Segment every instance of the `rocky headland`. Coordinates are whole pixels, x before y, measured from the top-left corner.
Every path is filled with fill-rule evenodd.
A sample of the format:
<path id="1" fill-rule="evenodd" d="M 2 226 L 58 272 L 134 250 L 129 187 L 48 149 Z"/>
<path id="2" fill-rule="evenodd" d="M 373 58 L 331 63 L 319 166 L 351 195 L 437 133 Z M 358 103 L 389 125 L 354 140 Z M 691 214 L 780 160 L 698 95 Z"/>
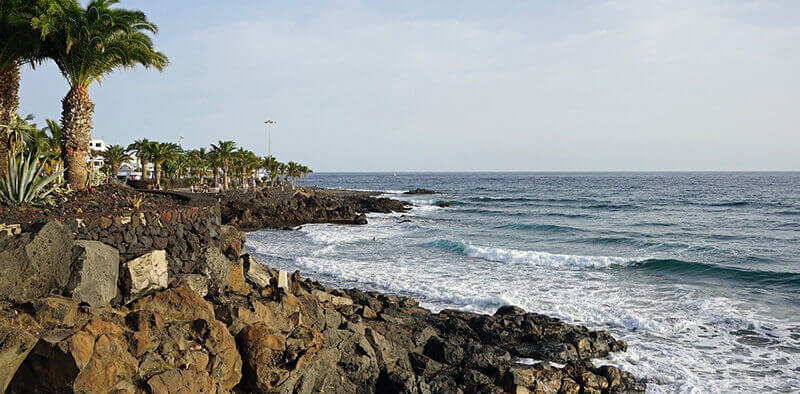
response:
<path id="1" fill-rule="evenodd" d="M 10 393 L 309 393 L 313 392 L 380 393 L 607 393 L 642 392 L 646 386 L 628 373 L 612 366 L 596 366 L 591 360 L 625 350 L 627 345 L 604 331 L 596 331 L 510 306 L 501 307 L 492 316 L 451 310 L 434 313 L 420 307 L 413 298 L 351 289 L 333 289 L 302 277 L 299 272 L 278 271 L 242 252 L 244 235 L 231 226 L 221 224 L 226 211 L 251 213 L 231 216 L 229 222 L 243 228 L 264 226 L 280 227 L 342 218 L 400 205 L 365 200 L 371 196 L 343 197 L 341 193 L 313 193 L 302 191 L 286 197 L 285 217 L 268 211 L 268 197 L 221 197 L 221 206 L 207 199 L 176 210 L 167 210 L 135 224 L 133 235 L 170 233 L 178 225 L 183 234 L 173 236 L 187 239 L 132 252 L 129 246 L 142 242 L 120 235 L 132 221 L 112 219 L 111 224 L 52 220 L 26 225 L 17 232 L 0 238 L 0 378 L 0 388 Z M 202 204 L 212 204 L 201 211 L 218 217 L 204 218 L 201 226 L 184 225 Z M 139 226 L 160 228 L 138 230 Z"/>
<path id="2" fill-rule="evenodd" d="M 276 187 L 249 191 L 241 191 L 237 190 L 224 192 L 219 195 L 222 222 L 246 231 L 268 228 L 288 228 L 310 223 L 367 224 L 367 219 L 365 213 L 376 212 L 380 213 L 407 212 L 411 206 L 404 202 L 393 199 L 374 197 L 381 193 L 314 188 L 284 188 Z"/>

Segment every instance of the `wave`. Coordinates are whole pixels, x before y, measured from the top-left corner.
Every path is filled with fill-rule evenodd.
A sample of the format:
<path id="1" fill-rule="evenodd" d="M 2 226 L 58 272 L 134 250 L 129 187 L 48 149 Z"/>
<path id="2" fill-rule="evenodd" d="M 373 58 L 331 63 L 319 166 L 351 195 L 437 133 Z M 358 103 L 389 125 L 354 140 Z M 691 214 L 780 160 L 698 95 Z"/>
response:
<path id="1" fill-rule="evenodd" d="M 453 206 L 461 206 L 465 205 L 465 203 L 461 201 L 455 200 L 437 200 L 432 203 L 432 205 L 441 206 L 448 206 L 446 207 Z"/>
<path id="2" fill-rule="evenodd" d="M 723 266 L 714 264 L 685 261 L 673 259 L 648 259 L 633 263 L 630 267 L 651 272 L 674 274 L 690 277 L 701 277 L 714 278 L 737 282 L 748 283 L 759 286 L 782 287 L 793 287 L 800 288 L 800 273 L 758 270 Z"/>
<path id="3" fill-rule="evenodd" d="M 488 209 L 474 208 L 459 208 L 456 210 L 460 213 L 470 213 L 482 215 L 493 216 L 506 216 L 510 217 L 517 216 L 529 216 L 530 213 L 526 212 L 511 212 L 503 210 Z"/>
<path id="4" fill-rule="evenodd" d="M 784 210 L 782 211 L 777 211 L 772 213 L 772 214 L 777 215 L 782 215 L 791 216 L 800 215 L 800 210 Z"/>
<path id="5" fill-rule="evenodd" d="M 732 202 L 727 202 L 713 203 L 707 204 L 708 206 L 715 207 L 730 207 L 745 206 L 750 204 L 749 202 L 743 201 L 734 201 Z"/>
<path id="6" fill-rule="evenodd" d="M 423 244 L 423 246 L 434 247 L 452 253 L 460 253 L 468 257 L 482 259 L 487 261 L 517 264 L 526 264 L 558 268 L 602 268 L 614 265 L 627 265 L 640 259 L 609 256 L 590 256 L 555 254 L 538 251 L 528 251 L 477 246 L 468 243 L 445 240 L 438 240 L 430 243 Z"/>
<path id="7" fill-rule="evenodd" d="M 447 252 L 463 254 L 468 257 L 494 262 L 535 265 L 544 267 L 577 269 L 594 268 L 612 268 L 645 270 L 653 273 L 672 274 L 689 278 L 719 279 L 733 282 L 754 284 L 763 287 L 786 287 L 800 289 L 800 273 L 757 270 L 724 266 L 707 263 L 685 261 L 674 259 L 657 259 L 629 258 L 613 256 L 593 256 L 556 254 L 538 251 L 530 251 L 477 246 L 468 243 L 448 240 L 439 240 L 422 245 L 428 247 L 434 247 Z"/>
<path id="8" fill-rule="evenodd" d="M 635 204 L 621 203 L 601 203 L 599 204 L 595 204 L 583 206 L 580 208 L 593 209 L 616 210 L 626 210 L 637 209 L 639 206 Z"/>
<path id="9" fill-rule="evenodd" d="M 494 227 L 496 229 L 507 229 L 527 231 L 537 231 L 557 233 L 574 232 L 585 232 L 586 230 L 574 227 L 548 224 L 522 223 L 518 223 L 514 224 L 507 224 Z"/>
<path id="10" fill-rule="evenodd" d="M 467 198 L 468 201 L 477 202 L 523 202 L 542 201 L 537 199 L 522 197 L 494 197 L 488 196 L 490 197 L 473 197 Z"/>
<path id="11" fill-rule="evenodd" d="M 567 213 L 553 212 L 550 212 L 546 213 L 541 213 L 537 215 L 554 217 L 575 218 L 589 218 L 593 216 L 587 214 Z"/>

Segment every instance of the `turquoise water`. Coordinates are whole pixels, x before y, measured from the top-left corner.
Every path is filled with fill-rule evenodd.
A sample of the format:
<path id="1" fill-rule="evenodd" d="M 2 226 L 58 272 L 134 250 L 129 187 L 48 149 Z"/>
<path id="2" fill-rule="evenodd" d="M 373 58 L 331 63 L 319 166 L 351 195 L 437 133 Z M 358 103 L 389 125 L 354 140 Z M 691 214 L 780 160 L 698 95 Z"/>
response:
<path id="1" fill-rule="evenodd" d="M 308 225 L 297 231 L 262 231 L 249 234 L 247 248 L 265 263 L 293 270 L 335 286 L 364 288 L 412 295 L 429 309 L 458 308 L 490 313 L 506 302 L 598 329 L 606 329 L 629 342 L 630 351 L 606 359 L 648 380 L 652 392 L 800 391 L 800 173 L 559 173 L 490 174 L 313 174 L 303 182 L 308 185 L 382 191 L 388 196 L 408 200 L 417 206 L 409 214 L 370 215 L 368 226 Z M 405 196 L 397 193 L 417 186 L 441 191 L 436 195 Z"/>

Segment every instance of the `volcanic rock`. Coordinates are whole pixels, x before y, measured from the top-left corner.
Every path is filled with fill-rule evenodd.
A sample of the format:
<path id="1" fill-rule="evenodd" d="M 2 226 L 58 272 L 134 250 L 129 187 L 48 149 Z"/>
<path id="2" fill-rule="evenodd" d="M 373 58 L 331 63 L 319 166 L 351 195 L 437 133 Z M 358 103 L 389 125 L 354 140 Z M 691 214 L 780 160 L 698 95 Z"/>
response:
<path id="1" fill-rule="evenodd" d="M 53 293 L 60 293 L 64 288 L 70 275 L 70 260 L 65 258 L 65 252 L 70 250 L 73 237 L 71 231 L 57 221 L 33 224 L 16 236 L 0 238 L 0 295 L 0 299 L 6 299 L 14 301 L 26 301 Z"/>
<path id="2" fill-rule="evenodd" d="M 154 250 L 139 257 L 124 263 L 122 269 L 121 281 L 123 292 L 128 303 L 154 291 L 166 288 L 168 284 L 168 264 L 165 251 L 161 250 Z"/>
<path id="3" fill-rule="evenodd" d="M 67 291 L 75 298 L 92 306 L 108 305 L 117 294 L 117 285 L 119 273 L 119 253 L 117 249 L 96 241 L 79 240 L 74 242 L 72 250 L 73 256 L 71 271 L 67 285 Z"/>

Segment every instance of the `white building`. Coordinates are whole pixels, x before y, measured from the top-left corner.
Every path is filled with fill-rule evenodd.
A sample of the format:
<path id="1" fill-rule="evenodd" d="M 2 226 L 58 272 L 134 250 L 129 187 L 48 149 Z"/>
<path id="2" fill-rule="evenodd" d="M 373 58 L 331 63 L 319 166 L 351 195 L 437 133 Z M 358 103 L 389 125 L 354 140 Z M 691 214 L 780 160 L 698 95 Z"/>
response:
<path id="1" fill-rule="evenodd" d="M 131 153 L 132 159 L 131 161 L 124 163 L 120 166 L 118 175 L 121 180 L 126 179 L 134 179 L 138 180 L 141 179 L 141 171 L 138 160 L 135 154 Z M 104 160 L 100 155 L 100 153 L 105 151 L 109 145 L 100 139 L 94 139 L 89 141 L 89 150 L 94 153 L 94 158 L 91 163 L 94 171 L 99 171 L 105 164 Z M 150 171 L 152 171 L 152 164 L 148 164 Z"/>
<path id="2" fill-rule="evenodd" d="M 94 158 L 91 164 L 95 171 L 99 170 L 103 167 L 104 163 L 104 159 L 98 155 L 107 149 L 107 144 L 102 140 L 98 139 L 94 139 L 89 141 L 89 150 L 94 153 Z"/>

